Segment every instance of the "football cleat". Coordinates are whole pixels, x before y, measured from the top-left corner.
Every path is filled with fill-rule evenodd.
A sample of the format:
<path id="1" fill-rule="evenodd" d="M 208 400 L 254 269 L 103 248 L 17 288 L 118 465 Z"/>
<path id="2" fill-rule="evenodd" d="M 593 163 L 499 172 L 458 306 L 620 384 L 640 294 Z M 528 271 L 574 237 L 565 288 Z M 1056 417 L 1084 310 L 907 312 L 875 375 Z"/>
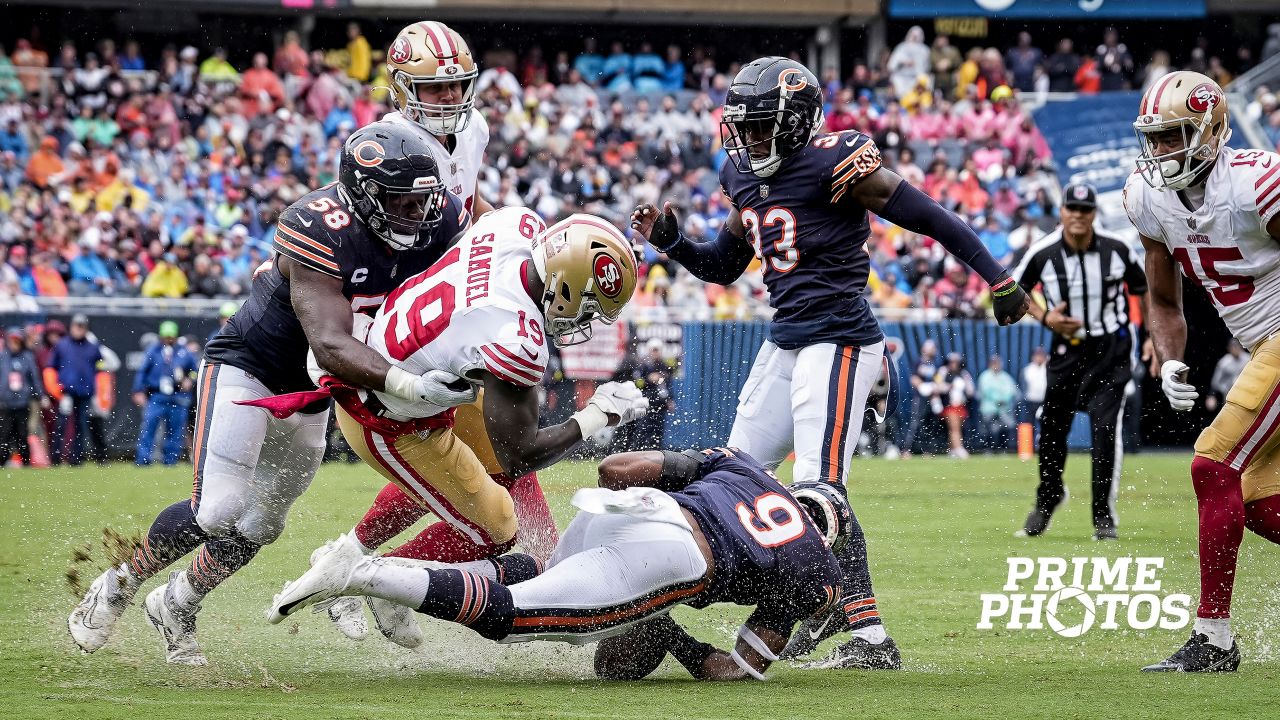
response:
<path id="1" fill-rule="evenodd" d="M 340 596 L 347 586 L 353 572 L 361 563 L 370 561 L 350 535 L 346 534 L 314 552 L 312 556 L 312 567 L 296 580 L 286 583 L 281 592 L 276 595 L 266 613 L 267 621 L 276 625 L 287 616 L 301 609 L 324 600 Z"/>
<path id="2" fill-rule="evenodd" d="M 1047 530 L 1051 522 L 1052 513 L 1036 508 L 1028 515 L 1023 528 L 1014 534 L 1018 537 L 1035 537 L 1041 535 Z"/>
<path id="3" fill-rule="evenodd" d="M 1098 527 L 1092 536 L 1094 541 L 1114 541 L 1118 540 L 1118 536 L 1116 528 L 1114 526 Z"/>
<path id="4" fill-rule="evenodd" d="M 901 669 L 901 659 L 899 649 L 891 637 L 887 637 L 880 643 L 874 644 L 855 636 L 833 649 L 826 659 L 808 666 L 817 669 L 852 669 L 897 670 Z"/>
<path id="5" fill-rule="evenodd" d="M 363 604 L 358 597 L 345 596 L 319 602 L 313 608 L 314 613 L 324 613 L 336 627 L 341 634 L 354 641 L 363 641 L 368 633 L 368 625 L 363 608 Z"/>
<path id="6" fill-rule="evenodd" d="M 161 633 L 166 649 L 166 661 L 171 664 L 180 664 L 202 666 L 208 663 L 200 647 L 195 634 L 196 627 L 195 618 L 201 606 L 189 607 L 183 606 L 174 600 L 171 586 L 182 572 L 172 571 L 169 583 L 156 588 L 147 595 L 144 604 L 148 620 L 153 627 Z"/>
<path id="7" fill-rule="evenodd" d="M 848 621 L 838 602 L 836 607 L 826 613 L 811 617 L 802 622 L 800 627 L 795 631 L 779 656 L 780 659 L 789 660 L 809 655 L 824 641 L 848 627 Z"/>
<path id="8" fill-rule="evenodd" d="M 106 643 L 114 626 L 134 598 L 135 590 L 123 581 L 123 574 L 127 573 L 127 566 L 123 564 L 118 568 L 110 568 L 94 580 L 86 594 L 68 618 L 68 629 L 76 645 L 85 653 L 91 653 L 99 649 Z"/>
<path id="9" fill-rule="evenodd" d="M 367 597 L 366 599 L 371 613 L 379 630 L 386 639 L 395 644 L 410 649 L 415 649 L 422 644 L 424 637 L 421 629 L 417 622 L 414 609 L 381 598 Z"/>
<path id="10" fill-rule="evenodd" d="M 1188 641 L 1177 651 L 1164 661 L 1141 668 L 1145 672 L 1236 672 L 1241 661 L 1241 655 L 1237 645 L 1233 640 L 1231 649 L 1223 649 L 1210 643 L 1206 635 L 1194 632 Z"/>

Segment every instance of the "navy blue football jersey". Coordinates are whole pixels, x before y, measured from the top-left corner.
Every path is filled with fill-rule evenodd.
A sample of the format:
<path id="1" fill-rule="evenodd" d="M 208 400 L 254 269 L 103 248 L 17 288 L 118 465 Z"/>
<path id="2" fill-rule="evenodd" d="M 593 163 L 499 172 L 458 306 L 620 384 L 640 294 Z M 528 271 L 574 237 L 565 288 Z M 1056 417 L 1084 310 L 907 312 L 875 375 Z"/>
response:
<path id="1" fill-rule="evenodd" d="M 334 183 L 304 195 L 282 213 L 277 226 L 274 248 L 278 256 L 285 256 L 305 268 L 344 280 L 342 294 L 351 302 L 353 312 L 375 313 L 387 295 L 407 279 L 427 269 L 441 256 L 458 233 L 469 224 L 469 216 L 455 196 L 449 195 L 441 223 L 430 231 L 433 241 L 421 249 L 397 251 L 366 230 L 363 224 L 349 212 Z M 225 363 L 249 372 L 275 393 L 294 392 L 314 388 L 305 368 L 309 344 L 291 303 L 289 281 L 278 270 L 278 261 L 273 261 L 269 268 L 255 275 L 249 298 L 204 350 L 207 361 Z"/>
<path id="2" fill-rule="evenodd" d="M 862 345 L 877 342 L 884 337 L 865 297 L 870 265 L 866 244 L 870 231 L 866 209 L 854 201 L 849 188 L 881 166 L 880 152 L 871 138 L 854 131 L 820 135 L 797 154 L 785 159 L 773 175 L 765 178 L 738 171 L 732 162 L 725 162 L 720 171 L 721 186 L 739 212 L 748 238 L 761 262 L 770 302 L 776 311 L 770 330 L 770 339 L 781 348 L 792 349 L 820 343 Z"/>
<path id="3" fill-rule="evenodd" d="M 837 561 L 812 522 L 774 475 L 749 455 L 737 449 L 717 448 L 705 451 L 697 479 L 678 492 L 669 493 L 677 503 L 695 517 L 710 546 L 714 562 L 711 586 L 688 604 L 700 608 L 720 601 L 757 608 L 752 618 L 784 635 L 790 633 L 793 625 L 830 605 L 839 595 L 841 575 Z"/>

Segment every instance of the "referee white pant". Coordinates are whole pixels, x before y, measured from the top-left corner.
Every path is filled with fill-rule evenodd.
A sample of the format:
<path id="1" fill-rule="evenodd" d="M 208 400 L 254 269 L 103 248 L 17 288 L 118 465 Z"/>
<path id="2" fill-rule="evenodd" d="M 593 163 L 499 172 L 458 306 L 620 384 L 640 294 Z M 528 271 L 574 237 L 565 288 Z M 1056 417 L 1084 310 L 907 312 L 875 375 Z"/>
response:
<path id="1" fill-rule="evenodd" d="M 737 413 L 728 444 L 746 452 L 769 467 L 776 467 L 794 450 L 796 457 L 793 476 L 795 482 L 818 480 L 843 484 L 847 481 L 848 465 L 860 436 L 869 392 L 882 371 L 884 341 L 861 347 L 823 343 L 792 350 L 781 349 L 768 340 L 761 348 L 739 397 Z"/>

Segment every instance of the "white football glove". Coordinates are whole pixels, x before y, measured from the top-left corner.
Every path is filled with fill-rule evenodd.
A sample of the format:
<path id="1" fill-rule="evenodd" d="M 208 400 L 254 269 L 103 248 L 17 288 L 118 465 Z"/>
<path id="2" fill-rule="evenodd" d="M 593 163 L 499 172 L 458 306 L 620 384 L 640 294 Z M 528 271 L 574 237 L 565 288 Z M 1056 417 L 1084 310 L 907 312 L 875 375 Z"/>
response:
<path id="1" fill-rule="evenodd" d="M 1167 360 L 1162 364 L 1160 372 L 1162 389 L 1173 409 L 1182 412 L 1190 411 L 1194 406 L 1199 394 L 1194 386 L 1184 381 L 1185 374 L 1189 369 L 1185 363 L 1177 360 Z"/>
<path id="2" fill-rule="evenodd" d="M 610 415 L 619 417 L 616 425 L 621 426 L 643 417 L 648 411 L 649 403 L 635 384 L 630 382 L 608 382 L 599 386 L 585 408 L 572 416 L 577 421 L 584 439 L 589 438 L 610 424 Z"/>
<path id="3" fill-rule="evenodd" d="M 474 384 L 444 370 L 432 370 L 420 376 L 414 375 L 398 367 L 392 367 L 385 377 L 385 393 L 410 402 L 424 403 L 445 408 L 455 407 L 474 402 L 478 396 L 478 389 Z"/>

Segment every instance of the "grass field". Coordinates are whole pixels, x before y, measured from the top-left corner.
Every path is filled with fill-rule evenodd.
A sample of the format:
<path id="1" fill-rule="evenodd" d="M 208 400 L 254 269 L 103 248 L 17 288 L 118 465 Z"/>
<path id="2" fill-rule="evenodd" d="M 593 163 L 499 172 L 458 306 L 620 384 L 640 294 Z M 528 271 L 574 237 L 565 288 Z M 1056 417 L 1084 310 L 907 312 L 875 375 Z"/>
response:
<path id="1" fill-rule="evenodd" d="M 48 471 L 4 471 L 0 503 L 0 717 L 9 718 L 531 718 L 741 718 L 944 717 L 985 718 L 1273 717 L 1280 692 L 1280 550 L 1247 533 L 1241 557 L 1234 616 L 1246 662 L 1236 675 L 1206 677 L 1141 675 L 1136 668 L 1168 655 L 1190 630 L 1099 631 L 1072 640 L 1044 631 L 976 630 L 980 593 L 1001 591 L 1008 556 L 1163 556 L 1162 592 L 1197 595 L 1194 509 L 1185 455 L 1130 456 L 1120 492 L 1121 543 L 1101 545 L 1089 541 L 1087 457 L 1073 456 L 1067 484 L 1077 492 L 1045 538 L 1026 540 L 1012 537 L 1030 504 L 1035 466 L 1009 459 L 857 461 L 851 495 L 869 536 L 880 607 L 905 656 L 903 672 L 823 671 L 774 666 L 769 683 L 696 684 L 670 659 L 650 681 L 606 684 L 591 676 L 590 649 L 549 643 L 499 648 L 466 631 L 423 619 L 430 641 L 414 653 L 373 638 L 352 644 L 310 612 L 280 626 L 266 625 L 262 613 L 280 583 L 301 573 L 311 548 L 351 526 L 380 484 L 364 466 L 328 465 L 296 506 L 285 536 L 205 602 L 199 634 L 212 664 L 200 669 L 167 667 L 158 640 L 137 606 L 128 612 L 111 643 L 93 656 L 81 656 L 66 634 L 65 619 L 74 602 L 64 577 L 73 549 L 99 537 L 104 525 L 129 533 L 144 529 L 158 509 L 189 492 L 190 471 L 117 467 Z M 745 611 L 719 607 L 701 613 L 681 610 L 676 615 L 702 638 L 726 647 Z M 570 492 L 593 478 L 593 466 L 569 463 L 542 474 L 561 527 L 569 518 Z"/>

